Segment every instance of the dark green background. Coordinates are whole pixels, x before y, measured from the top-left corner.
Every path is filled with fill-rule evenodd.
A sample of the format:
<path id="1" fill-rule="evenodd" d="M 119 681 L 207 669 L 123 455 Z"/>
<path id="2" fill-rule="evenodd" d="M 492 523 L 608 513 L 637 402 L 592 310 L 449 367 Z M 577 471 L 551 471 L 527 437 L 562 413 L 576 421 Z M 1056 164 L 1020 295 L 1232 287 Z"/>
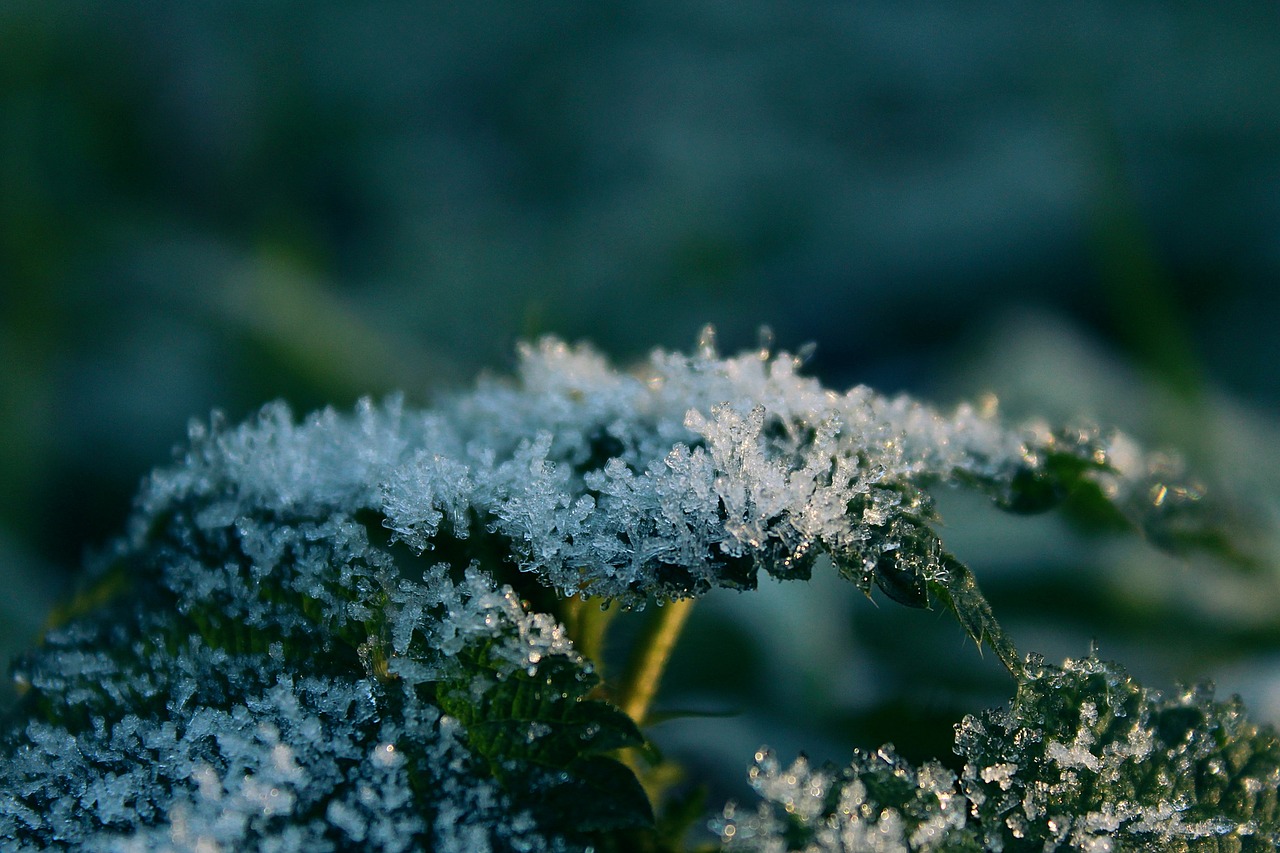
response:
<path id="1" fill-rule="evenodd" d="M 139 477 L 169 459 L 190 418 L 220 407 L 236 420 L 277 396 L 303 410 L 402 388 L 415 403 L 464 384 L 480 369 L 509 370 L 516 340 L 548 332 L 591 341 L 625 363 L 656 345 L 689 348 L 703 323 L 716 323 L 725 351 L 755 345 L 758 326 L 771 325 L 780 346 L 819 345 L 810 369 L 837 388 L 860 382 L 949 402 L 993 389 L 1013 414 L 1083 415 L 1127 426 L 1149 443 L 1180 445 L 1208 477 L 1270 518 L 1276 513 L 1280 238 L 1280 13 L 1273 2 L 702 2 L 578 3 L 90 2 L 10 0 L 0 5 L 0 549 L 3 652 L 28 642 L 82 557 L 121 528 Z M 712 727 L 780 746 L 815 738 L 837 752 L 871 737 L 903 739 L 1008 691 L 946 620 L 815 588 L 715 598 L 698 612 L 672 683 L 673 700 L 712 710 L 756 709 Z M 961 499 L 944 534 L 970 560 L 1023 647 L 1084 655 L 1091 637 L 1154 679 L 1215 673 L 1272 719 L 1280 718 L 1276 571 L 1235 575 L 1210 562 L 1165 561 L 1142 543 L 1080 539 L 1053 519 L 1008 523 Z"/>

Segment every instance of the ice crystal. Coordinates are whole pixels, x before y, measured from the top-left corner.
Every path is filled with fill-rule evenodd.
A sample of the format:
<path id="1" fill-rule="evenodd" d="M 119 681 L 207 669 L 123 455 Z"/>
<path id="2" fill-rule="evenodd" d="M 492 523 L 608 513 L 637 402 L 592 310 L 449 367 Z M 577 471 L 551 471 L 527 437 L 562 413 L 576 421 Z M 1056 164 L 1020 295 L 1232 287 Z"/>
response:
<path id="1" fill-rule="evenodd" d="M 0 838 L 21 847 L 120 850 L 548 850 L 576 848 L 652 821 L 649 804 L 633 773 L 609 754 L 643 742 L 632 720 L 590 694 L 598 680 L 550 612 L 560 597 L 589 595 L 633 605 L 755 585 L 760 569 L 783 578 L 806 578 L 820 553 L 869 595 L 874 587 L 910 606 L 942 602 L 1016 674 L 1022 667 L 965 567 L 948 554 L 935 533 L 929 488 L 952 481 L 977 486 L 1011 511 L 1033 511 L 1073 498 L 1146 523 L 1156 470 L 1121 437 L 1003 426 L 985 406 L 943 413 L 904 397 L 887 398 L 861 387 L 839 394 L 798 373 L 800 358 L 759 352 L 722 359 L 708 336 L 694 355 L 657 352 L 636 372 L 617 372 L 592 350 L 549 339 L 522 349 L 516 381 L 488 380 L 427 410 L 407 410 L 399 399 L 296 419 L 284 404 L 270 404 L 246 424 L 195 424 L 177 464 L 146 480 L 127 533 L 90 570 L 85 590 L 14 673 L 27 694 L 0 746 Z M 788 811 L 820 845 L 856 847 L 864 835 L 931 849 L 965 833 L 940 766 L 913 771 L 880 753 L 839 777 L 799 767 L 792 776 L 837 798 L 814 811 L 798 793 Z M 1090 741 L 1058 738 L 1045 759 L 1073 773 L 1092 772 Z M 1018 761 L 985 765 L 977 778 L 1011 796 Z M 1156 502 L 1166 515 L 1198 496 L 1170 485 Z M 765 768 L 756 777 L 767 797 L 789 797 Z M 829 822 L 830 808 L 860 816 L 856 826 Z M 1132 816 L 1100 812 L 1093 825 Z"/>

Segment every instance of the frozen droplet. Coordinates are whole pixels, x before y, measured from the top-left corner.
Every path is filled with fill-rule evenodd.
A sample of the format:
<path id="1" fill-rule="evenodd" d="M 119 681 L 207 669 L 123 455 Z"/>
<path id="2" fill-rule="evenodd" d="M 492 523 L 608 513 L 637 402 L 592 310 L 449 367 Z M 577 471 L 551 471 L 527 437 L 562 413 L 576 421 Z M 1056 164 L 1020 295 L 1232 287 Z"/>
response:
<path id="1" fill-rule="evenodd" d="M 525 737 L 527 742 L 531 743 L 552 733 L 553 730 L 551 726 L 541 721 L 532 721 L 527 725 Z"/>
<path id="2" fill-rule="evenodd" d="M 716 344 L 716 331 L 713 325 L 708 324 L 702 327 L 699 333 L 697 341 L 697 348 L 699 355 L 708 360 L 715 359 L 718 355 Z"/>

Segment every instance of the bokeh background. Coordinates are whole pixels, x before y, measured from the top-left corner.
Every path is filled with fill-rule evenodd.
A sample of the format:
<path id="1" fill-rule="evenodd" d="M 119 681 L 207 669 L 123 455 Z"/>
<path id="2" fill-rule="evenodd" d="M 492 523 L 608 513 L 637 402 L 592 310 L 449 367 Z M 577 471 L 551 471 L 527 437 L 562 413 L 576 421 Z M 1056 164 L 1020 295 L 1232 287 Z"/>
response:
<path id="1" fill-rule="evenodd" d="M 515 341 L 546 333 L 590 341 L 623 363 L 657 345 L 686 349 L 710 322 L 727 352 L 755 345 L 762 324 L 786 350 L 817 343 L 809 369 L 837 388 L 860 382 L 948 403 L 992 390 L 1011 416 L 1087 417 L 1125 427 L 1151 446 L 1178 446 L 1202 475 L 1268 527 L 1280 492 L 1280 9 L 1273 2 L 1142 2 L 1138 0 L 739 2 L 519 3 L 6 0 L 0 8 L 0 654 L 35 638 L 50 606 L 71 589 L 83 555 L 121 529 L 140 477 L 169 459 L 189 420 L 221 408 L 234 420 L 279 397 L 301 411 L 401 389 L 416 403 L 512 364 Z M 736 780 L 758 743 L 834 758 L 890 738 L 913 757 L 948 752 L 952 721 L 1008 696 L 1008 682 L 943 616 L 869 604 L 831 580 L 700 604 L 668 686 L 666 705 L 732 715 L 665 723 L 657 732 L 670 751 L 698 751 L 701 770 Z M 959 493 L 944 499 L 945 539 L 969 561 L 1021 647 L 1056 657 L 1086 654 L 1091 640 L 1156 684 L 1211 674 L 1268 720 L 1280 721 L 1280 553 L 1268 533 L 1248 535 L 1270 562 L 1245 573 L 1211 557 L 1169 559 L 1138 539 L 1083 538 L 1054 517 L 1007 520 Z"/>

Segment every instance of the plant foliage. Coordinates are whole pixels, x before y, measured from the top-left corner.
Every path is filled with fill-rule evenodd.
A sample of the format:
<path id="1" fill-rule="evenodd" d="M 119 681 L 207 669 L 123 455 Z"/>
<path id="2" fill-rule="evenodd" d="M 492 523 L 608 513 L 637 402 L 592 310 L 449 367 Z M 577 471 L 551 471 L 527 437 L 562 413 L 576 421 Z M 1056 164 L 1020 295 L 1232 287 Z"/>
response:
<path id="1" fill-rule="evenodd" d="M 798 358 L 762 352 L 722 359 L 708 333 L 692 356 L 658 352 L 635 373 L 616 372 L 591 350 L 548 339 L 524 350 L 517 382 L 487 381 L 426 411 L 363 402 L 350 417 L 327 410 L 299 422 L 279 403 L 242 426 L 196 425 L 181 460 L 145 482 L 129 532 L 90 568 L 85 588 L 37 647 L 14 664 L 25 695 L 4 738 L 0 774 L 0 837 L 21 849 L 478 850 L 672 850 L 686 844 L 689 804 L 664 800 L 657 772 L 645 766 L 644 705 L 602 679 L 582 649 L 598 650 L 604 604 L 634 608 L 698 596 L 715 587 L 754 588 L 760 572 L 800 580 L 828 564 L 863 591 L 914 607 L 945 606 L 973 640 L 992 649 L 1017 682 L 1012 707 L 968 718 L 957 729 L 960 776 L 933 761 L 912 768 L 889 747 L 856 755 L 849 768 L 813 768 L 802 758 L 785 771 L 767 749 L 757 754 L 750 780 L 763 799 L 754 813 L 732 803 L 714 823 L 726 848 L 765 850 L 1269 849 L 1280 837 L 1276 800 L 1280 761 L 1275 735 L 1197 688 L 1166 699 L 1093 657 L 1057 668 L 1018 655 L 969 570 L 943 546 L 931 490 L 954 483 L 978 489 L 1013 513 L 1063 508 L 1087 524 L 1136 528 L 1169 545 L 1213 540 L 1200 512 L 1201 491 L 1119 434 L 1003 425 L 993 413 L 963 406 L 949 413 L 859 387 L 839 395 L 798 374 Z"/>

